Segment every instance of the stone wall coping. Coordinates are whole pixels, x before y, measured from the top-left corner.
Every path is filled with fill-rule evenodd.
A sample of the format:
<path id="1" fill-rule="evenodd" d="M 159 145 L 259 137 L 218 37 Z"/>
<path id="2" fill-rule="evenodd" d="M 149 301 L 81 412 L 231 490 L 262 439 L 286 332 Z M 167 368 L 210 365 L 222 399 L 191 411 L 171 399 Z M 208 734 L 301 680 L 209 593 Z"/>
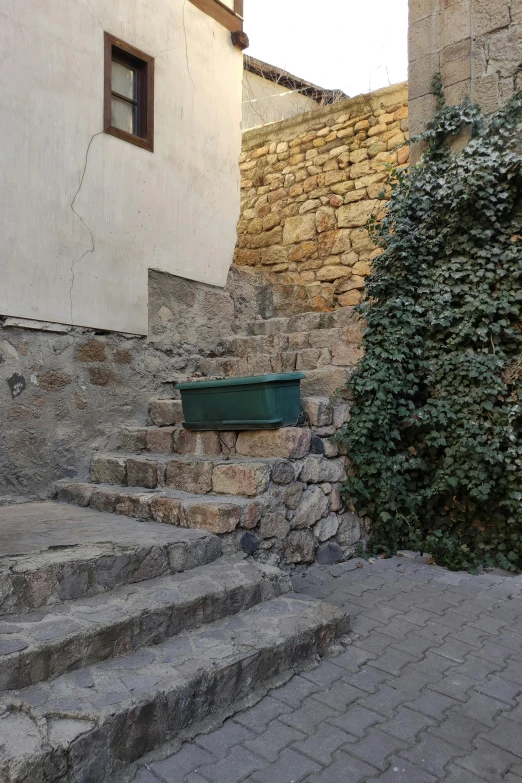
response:
<path id="1" fill-rule="evenodd" d="M 259 147 L 266 138 L 271 141 L 275 138 L 281 141 L 293 138 L 304 132 L 310 131 L 312 127 L 331 117 L 353 111 L 354 107 L 360 107 L 361 113 L 366 113 L 363 107 L 368 106 L 367 111 L 400 103 L 404 103 L 408 96 L 408 81 L 400 83 L 368 93 L 352 97 L 312 112 L 308 112 L 289 119 L 267 124 L 260 127 L 248 130 L 243 133 L 243 152 Z"/>

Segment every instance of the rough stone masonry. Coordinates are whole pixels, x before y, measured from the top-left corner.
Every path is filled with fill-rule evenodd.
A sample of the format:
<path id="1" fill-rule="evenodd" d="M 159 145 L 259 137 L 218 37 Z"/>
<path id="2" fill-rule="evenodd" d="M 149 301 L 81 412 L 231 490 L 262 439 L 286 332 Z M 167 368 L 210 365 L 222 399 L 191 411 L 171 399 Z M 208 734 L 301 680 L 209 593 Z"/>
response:
<path id="1" fill-rule="evenodd" d="M 362 299 L 366 276 L 370 273 L 372 260 L 379 254 L 365 226 L 370 215 L 380 213 L 389 195 L 387 166 L 405 166 L 409 159 L 409 147 L 403 146 L 408 134 L 408 90 L 404 83 L 334 104 L 323 109 L 246 132 L 243 138 L 243 150 L 240 160 L 243 194 L 234 264 L 248 269 L 263 270 L 272 283 L 299 284 L 310 288 L 310 309 L 319 311 L 358 304 Z"/>

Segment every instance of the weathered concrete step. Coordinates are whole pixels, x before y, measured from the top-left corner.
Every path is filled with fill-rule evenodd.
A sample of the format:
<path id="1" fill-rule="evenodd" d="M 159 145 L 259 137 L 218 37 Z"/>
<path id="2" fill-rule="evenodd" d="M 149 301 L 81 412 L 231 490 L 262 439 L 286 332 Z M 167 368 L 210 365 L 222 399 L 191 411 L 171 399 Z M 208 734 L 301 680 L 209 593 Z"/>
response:
<path id="1" fill-rule="evenodd" d="M 228 459 L 222 457 L 210 456 L 201 457 L 177 455 L 170 456 L 149 454 L 145 456 L 118 454 L 101 454 L 93 457 L 91 464 L 91 479 L 94 483 L 113 484 L 123 486 L 142 487 L 148 489 L 164 487 L 190 493 L 205 495 L 209 493 L 255 497 L 266 491 L 272 476 L 276 475 L 284 464 L 282 459 L 277 459 L 249 457 L 235 457 Z"/>
<path id="2" fill-rule="evenodd" d="M 240 615 L 180 634 L 158 645 L 61 676 L 54 680 L 25 689 L 6 693 L 0 703 L 0 779 L 15 783 L 75 783 L 90 781 L 104 783 L 123 767 L 177 735 L 184 728 L 244 696 L 254 687 L 287 670 L 298 670 L 311 655 L 323 652 L 329 643 L 348 630 L 348 618 L 339 610 L 326 604 L 295 597 L 281 597 L 255 607 Z"/>
<path id="3" fill-rule="evenodd" d="M 310 312 L 297 315 L 286 318 L 276 318 L 258 321 L 254 321 L 251 326 L 252 335 L 266 335 L 280 333 L 289 333 L 314 331 L 320 329 L 326 329 L 344 327 L 349 326 L 357 322 L 358 317 L 354 311 L 354 307 L 345 307 L 332 312 L 319 313 L 315 312 Z"/>
<path id="4" fill-rule="evenodd" d="M 0 507 L 0 617 L 52 605 L 58 602 L 92 596 L 121 586 L 187 570 L 210 563 L 222 554 L 222 540 L 202 530 L 177 529 L 153 522 L 123 519 L 89 509 L 47 502 Z M 85 506 L 89 499 L 88 485 L 79 484 L 74 499 L 77 505 Z M 70 499 L 65 485 L 62 490 L 62 499 Z"/>
<path id="5" fill-rule="evenodd" d="M 94 484 L 66 481 L 61 481 L 54 484 L 59 502 L 75 504 L 89 502 L 91 509 L 102 512 L 121 515 L 141 520 L 153 520 L 159 523 L 220 534 L 230 533 L 239 527 L 251 530 L 261 519 L 261 510 L 259 501 L 236 496 L 199 495 L 166 489 L 150 490 L 122 487 L 111 484 Z"/>
<path id="6" fill-rule="evenodd" d="M 237 557 L 221 558 L 215 562 L 175 576 L 164 576 L 135 585 L 129 585 L 95 597 L 57 604 L 46 611 L 12 616 L 6 621 L 0 621 L 0 690 L 21 688 L 56 677 L 64 673 L 158 643 L 188 629 L 236 614 L 264 601 L 279 597 L 290 590 L 289 579 L 281 572 L 248 563 Z"/>
<path id="7" fill-rule="evenodd" d="M 196 457 L 209 456 L 225 457 L 240 456 L 262 458 L 276 458 L 299 459 L 305 456 L 310 451 L 311 431 L 306 428 L 286 427 L 275 430 L 232 431 L 228 432 L 208 431 L 196 432 L 177 427 L 146 427 L 142 428 L 127 429 L 122 432 L 121 445 L 122 449 L 134 452 L 146 451 L 159 454 L 177 454 Z"/>

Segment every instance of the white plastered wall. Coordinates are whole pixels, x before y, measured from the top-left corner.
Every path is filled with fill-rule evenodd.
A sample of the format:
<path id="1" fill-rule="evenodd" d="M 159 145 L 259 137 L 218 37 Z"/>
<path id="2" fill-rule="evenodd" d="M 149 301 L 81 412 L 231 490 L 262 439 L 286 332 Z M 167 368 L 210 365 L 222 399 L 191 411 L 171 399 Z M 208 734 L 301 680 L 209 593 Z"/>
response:
<path id="1" fill-rule="evenodd" d="M 147 270 L 151 268 L 223 287 L 234 252 L 239 204 L 239 172 L 242 64 L 241 52 L 232 45 L 229 32 L 187 0 L 0 0 L 0 164 L 3 182 L 0 191 L 0 314 L 140 334 L 147 333 Z M 155 133 L 153 153 L 103 133 L 104 30 L 155 57 Z"/>

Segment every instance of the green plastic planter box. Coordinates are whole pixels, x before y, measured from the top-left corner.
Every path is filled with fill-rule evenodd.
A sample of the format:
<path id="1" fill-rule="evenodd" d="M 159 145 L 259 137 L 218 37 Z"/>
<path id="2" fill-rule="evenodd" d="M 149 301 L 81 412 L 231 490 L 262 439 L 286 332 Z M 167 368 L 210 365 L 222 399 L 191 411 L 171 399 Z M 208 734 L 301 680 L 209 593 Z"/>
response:
<path id="1" fill-rule="evenodd" d="M 180 389 L 185 420 L 182 425 L 188 430 L 227 430 L 274 429 L 284 426 L 292 426 L 296 424 L 300 414 L 300 380 L 306 376 L 299 372 L 283 374 L 271 374 L 243 378 L 185 383 L 178 384 L 177 388 Z"/>

